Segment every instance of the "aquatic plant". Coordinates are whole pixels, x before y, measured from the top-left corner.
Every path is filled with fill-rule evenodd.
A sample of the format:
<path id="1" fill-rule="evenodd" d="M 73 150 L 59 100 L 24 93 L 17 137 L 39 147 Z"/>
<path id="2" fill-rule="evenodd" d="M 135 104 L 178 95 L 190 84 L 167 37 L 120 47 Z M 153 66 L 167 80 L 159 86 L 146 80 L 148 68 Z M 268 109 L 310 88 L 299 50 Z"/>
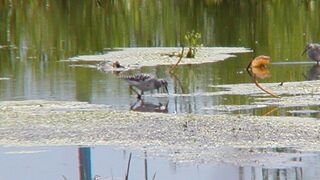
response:
<path id="1" fill-rule="evenodd" d="M 271 57 L 262 55 L 253 59 L 248 65 L 246 69 L 249 75 L 252 79 L 253 83 L 260 89 L 273 97 L 277 97 L 277 98 L 281 97 L 275 94 L 271 91 L 265 88 L 260 85 L 257 79 L 260 78 L 262 79 L 270 76 L 271 75 L 266 65 L 268 65 L 270 62 L 270 58 Z"/>
<path id="2" fill-rule="evenodd" d="M 186 44 L 189 49 L 186 56 L 188 58 L 194 58 L 197 51 L 197 47 L 198 48 L 203 46 L 200 41 L 201 39 L 201 34 L 199 32 L 195 32 L 194 30 L 190 32 L 187 32 L 184 37 L 185 41 Z"/>
<path id="3" fill-rule="evenodd" d="M 203 46 L 200 42 L 201 36 L 202 35 L 198 32 L 195 32 L 194 30 L 190 32 L 188 32 L 184 35 L 185 43 L 188 48 L 188 51 L 186 56 L 184 57 L 189 58 L 195 58 L 195 55 L 197 51 L 197 49 Z M 174 52 L 170 54 L 164 54 L 167 55 L 170 57 L 174 56 L 179 57 L 179 60 L 174 65 L 170 66 L 169 71 L 171 74 L 174 73 L 175 70 L 178 65 L 181 61 L 183 57 L 184 53 L 184 46 L 182 46 L 182 51 L 183 52 L 179 53 Z"/>

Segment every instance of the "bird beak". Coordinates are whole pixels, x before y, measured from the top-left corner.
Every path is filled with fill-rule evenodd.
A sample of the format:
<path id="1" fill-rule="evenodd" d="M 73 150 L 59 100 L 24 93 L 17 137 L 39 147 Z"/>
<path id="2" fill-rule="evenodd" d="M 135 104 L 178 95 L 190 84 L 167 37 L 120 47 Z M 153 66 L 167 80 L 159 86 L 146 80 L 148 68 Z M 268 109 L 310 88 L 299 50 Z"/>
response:
<path id="1" fill-rule="evenodd" d="M 307 48 L 306 48 L 301 55 L 301 56 L 305 54 L 307 50 Z"/>

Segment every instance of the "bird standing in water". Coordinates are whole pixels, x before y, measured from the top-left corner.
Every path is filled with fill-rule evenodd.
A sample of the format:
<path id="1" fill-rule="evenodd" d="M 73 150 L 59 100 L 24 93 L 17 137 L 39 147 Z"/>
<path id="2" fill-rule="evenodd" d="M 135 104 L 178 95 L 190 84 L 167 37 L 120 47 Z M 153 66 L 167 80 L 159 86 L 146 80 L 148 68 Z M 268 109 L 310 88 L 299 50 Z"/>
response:
<path id="1" fill-rule="evenodd" d="M 308 55 L 310 59 L 311 59 L 315 61 L 317 61 L 317 65 L 319 65 L 320 57 L 320 44 L 312 43 L 310 43 L 305 46 L 305 50 L 303 51 L 302 55 L 306 53 L 306 51 Z"/>
<path id="2" fill-rule="evenodd" d="M 149 91 L 157 89 L 158 91 L 161 87 L 165 87 L 165 88 L 168 94 L 168 90 L 167 88 L 168 84 L 166 80 L 162 79 L 158 79 L 148 74 L 137 74 L 139 75 L 122 77 L 120 78 L 126 81 L 131 85 L 141 90 L 141 91 L 140 95 L 136 90 L 132 88 L 133 91 L 137 94 L 137 98 L 140 100 L 142 95 L 144 94 L 144 91 Z"/>

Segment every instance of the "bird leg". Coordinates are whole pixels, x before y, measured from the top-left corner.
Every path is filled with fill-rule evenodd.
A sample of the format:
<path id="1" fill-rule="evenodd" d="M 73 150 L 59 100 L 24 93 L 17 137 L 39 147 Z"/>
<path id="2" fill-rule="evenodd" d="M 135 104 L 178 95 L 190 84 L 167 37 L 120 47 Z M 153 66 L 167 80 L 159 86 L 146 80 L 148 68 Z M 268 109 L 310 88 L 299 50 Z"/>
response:
<path id="1" fill-rule="evenodd" d="M 139 94 L 137 94 L 137 99 L 140 100 L 141 100 L 141 95 Z"/>
<path id="2" fill-rule="evenodd" d="M 136 105 L 142 100 L 140 100 L 138 99 L 134 104 L 130 106 L 130 110 L 134 110 Z"/>
<path id="3" fill-rule="evenodd" d="M 140 100 L 142 100 L 142 96 L 144 93 L 144 91 L 141 91 L 141 94 L 140 94 L 136 92 L 137 94 L 137 98 Z"/>
<path id="4" fill-rule="evenodd" d="M 130 88 L 130 89 L 136 93 L 137 95 L 137 99 L 140 100 L 141 100 L 141 96 L 143 95 L 143 90 L 140 95 L 131 85 Z"/>

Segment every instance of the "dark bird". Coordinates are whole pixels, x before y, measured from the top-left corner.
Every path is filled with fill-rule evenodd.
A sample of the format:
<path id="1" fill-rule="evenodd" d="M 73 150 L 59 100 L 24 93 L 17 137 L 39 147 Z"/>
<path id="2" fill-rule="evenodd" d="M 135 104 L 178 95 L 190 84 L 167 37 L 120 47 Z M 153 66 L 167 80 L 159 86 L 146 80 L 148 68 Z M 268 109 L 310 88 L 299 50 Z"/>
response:
<path id="1" fill-rule="evenodd" d="M 313 61 L 317 61 L 317 64 L 319 64 L 320 58 L 320 44 L 312 43 L 310 43 L 305 46 L 305 50 L 303 51 L 302 55 L 306 53 L 306 51 L 310 59 L 315 60 Z"/>
<path id="2" fill-rule="evenodd" d="M 162 79 L 158 79 L 155 77 L 151 75 L 147 74 L 140 74 L 133 76 L 128 76 L 122 77 L 120 78 L 126 81 L 131 85 L 141 90 L 141 91 L 140 95 L 136 90 L 132 88 L 133 91 L 137 94 L 137 98 L 140 99 L 141 99 L 141 97 L 144 93 L 144 91 L 149 91 L 157 89 L 158 91 L 161 87 L 165 87 L 167 93 L 168 93 L 168 89 L 167 88 L 168 84 L 166 80 Z"/>

